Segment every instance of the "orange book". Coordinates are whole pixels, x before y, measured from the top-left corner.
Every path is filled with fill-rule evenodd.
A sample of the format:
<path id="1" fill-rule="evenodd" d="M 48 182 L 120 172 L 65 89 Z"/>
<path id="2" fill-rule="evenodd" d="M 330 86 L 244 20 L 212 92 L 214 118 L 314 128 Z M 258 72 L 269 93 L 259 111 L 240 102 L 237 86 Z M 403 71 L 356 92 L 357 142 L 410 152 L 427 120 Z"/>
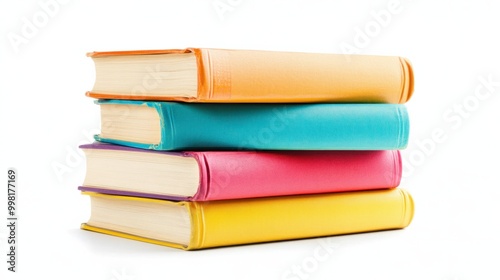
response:
<path id="1" fill-rule="evenodd" d="M 86 94 L 93 98 L 108 99 L 160 100 L 192 102 L 235 103 L 303 103 L 326 102 L 389 103 L 405 103 L 411 97 L 413 90 L 413 73 L 411 65 L 407 59 L 396 56 L 355 55 L 247 50 L 237 50 L 194 48 L 183 49 L 94 52 L 87 54 L 93 59 L 96 69 L 96 77 L 93 89 Z"/>

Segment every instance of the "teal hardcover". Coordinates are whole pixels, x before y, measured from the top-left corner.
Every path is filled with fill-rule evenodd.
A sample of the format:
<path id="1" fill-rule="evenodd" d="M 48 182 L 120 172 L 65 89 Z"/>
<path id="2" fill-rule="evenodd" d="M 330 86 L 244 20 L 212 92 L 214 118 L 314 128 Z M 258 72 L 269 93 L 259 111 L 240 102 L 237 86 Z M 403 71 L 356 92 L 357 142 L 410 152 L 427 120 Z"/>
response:
<path id="1" fill-rule="evenodd" d="M 406 108 L 403 104 L 360 103 L 352 104 L 340 103 L 284 104 L 211 104 L 120 100 L 96 100 L 97 105 L 118 104 L 142 106 L 148 106 L 156 109 L 160 117 L 161 139 L 160 143 L 140 143 L 107 138 L 96 135 L 95 140 L 145 149 L 164 150 L 240 150 L 244 149 L 269 150 L 383 150 L 402 149 L 407 146 L 409 131 L 409 120 Z"/>

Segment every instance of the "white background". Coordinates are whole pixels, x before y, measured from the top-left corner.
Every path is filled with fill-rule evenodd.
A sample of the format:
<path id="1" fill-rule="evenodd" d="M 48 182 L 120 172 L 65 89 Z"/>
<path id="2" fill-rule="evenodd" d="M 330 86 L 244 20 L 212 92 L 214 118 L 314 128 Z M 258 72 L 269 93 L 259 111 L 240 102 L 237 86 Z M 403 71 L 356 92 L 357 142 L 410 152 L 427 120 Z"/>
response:
<path id="1" fill-rule="evenodd" d="M 7 181 L 6 168 L 15 167 L 18 171 L 18 273 L 7 272 L 7 236 L 6 217 L 0 228 L 0 279 L 19 279 L 171 279 L 186 274 L 189 278 L 260 279 L 499 279 L 500 243 L 499 163 L 500 75 L 499 4 L 494 1 L 362 1 L 257 1 L 236 0 L 178 1 L 62 1 L 48 10 L 41 7 L 50 0 L 33 1 L 4 1 L 0 4 L 1 134 L 1 169 Z M 171 48 L 212 47 L 338 53 L 353 51 L 358 53 L 405 56 L 413 62 L 416 80 L 414 96 L 407 104 L 411 121 L 410 145 L 403 153 L 405 170 L 402 186 L 413 194 L 416 204 L 416 213 L 412 224 L 404 230 L 223 248 L 189 252 L 82 231 L 78 226 L 89 218 L 89 201 L 76 190 L 85 173 L 84 160 L 76 146 L 90 141 L 92 134 L 99 131 L 98 107 L 83 93 L 92 88 L 94 76 L 93 62 L 84 55 L 91 51 Z M 7 217 L 6 189 L 1 192 L 0 216 Z M 313 253 L 328 246 L 327 256 L 318 260 Z M 480 81 L 491 80 L 490 92 Z M 292 274 L 299 269 L 305 274 Z"/>

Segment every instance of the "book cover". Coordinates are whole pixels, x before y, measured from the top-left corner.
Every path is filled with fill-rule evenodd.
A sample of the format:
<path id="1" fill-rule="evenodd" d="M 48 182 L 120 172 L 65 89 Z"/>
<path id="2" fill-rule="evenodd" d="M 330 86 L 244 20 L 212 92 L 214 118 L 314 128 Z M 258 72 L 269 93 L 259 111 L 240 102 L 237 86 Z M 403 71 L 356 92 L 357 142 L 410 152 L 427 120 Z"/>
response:
<path id="1" fill-rule="evenodd" d="M 149 63 L 141 64 L 139 70 L 146 69 L 138 78 L 123 71 L 123 63 L 112 70 L 116 75 L 104 83 L 117 84 L 114 88 L 106 86 L 100 89 L 101 76 L 109 77 L 101 73 L 101 67 L 96 67 L 96 83 L 91 91 L 87 92 L 87 96 L 103 99 L 167 100 L 174 101 L 197 102 L 266 103 L 344 102 L 383 103 L 405 103 L 412 96 L 414 80 L 412 67 L 408 59 L 396 56 L 356 55 L 248 50 L 238 50 L 195 48 L 184 49 L 95 52 L 87 54 L 97 63 L 103 61 L 111 63 L 118 58 L 126 62 L 147 57 Z M 181 90 L 175 91 L 169 95 L 164 95 L 161 86 L 168 88 L 172 78 L 172 68 L 167 55 L 192 55 L 193 73 L 188 83 L 195 83 L 191 87 L 195 92 L 181 95 Z M 120 88 L 120 80 L 125 76 L 129 79 L 136 78 L 137 82 L 132 87 Z M 180 71 L 186 71 L 185 67 L 180 67 Z"/>
<path id="2" fill-rule="evenodd" d="M 399 185 L 402 173 L 400 152 L 396 150 L 354 151 L 193 151 L 169 152 L 145 150 L 97 142 L 79 147 L 85 151 L 87 161 L 86 178 L 83 186 L 79 186 L 80 190 L 110 194 L 135 196 L 176 200 L 206 201 L 319 193 L 338 192 L 393 188 Z M 183 170 L 190 169 L 196 178 L 195 193 L 182 195 L 183 190 L 176 170 L 181 167 L 170 164 L 169 160 L 172 156 L 194 158 L 196 165 L 194 169 L 183 166 Z M 140 180 L 127 179 L 123 182 L 117 183 L 117 179 L 128 174 L 135 174 Z M 176 179 L 157 182 L 156 177 L 161 178 L 162 175 Z M 137 159 L 128 157 L 132 153 L 145 155 Z M 95 151 L 108 150 L 113 152 L 103 155 L 99 154 Z M 94 158 L 104 158 L 101 164 L 94 163 Z M 155 191 L 146 189 L 154 184 Z M 150 160 L 147 155 L 156 155 Z M 88 180 L 93 174 L 96 179 Z M 163 157 L 165 161 L 160 161 L 159 156 Z M 145 186 L 146 179 L 149 186 Z"/>
<path id="3" fill-rule="evenodd" d="M 125 221 L 119 221 L 104 217 L 97 217 L 93 207 L 91 217 L 87 223 L 82 224 L 82 229 L 188 250 L 234 245 L 296 239 L 404 228 L 409 225 L 413 217 L 414 205 L 410 195 L 405 189 L 393 188 L 395 189 L 293 196 L 201 202 L 181 202 L 124 196 L 117 196 L 94 193 L 83 193 L 90 195 L 92 204 L 106 205 L 115 204 L 121 217 L 130 217 L 135 221 L 133 225 Z M 173 237 L 165 238 L 154 231 L 149 233 L 143 229 L 152 225 L 150 219 L 158 218 L 165 225 L 157 225 L 166 232 Z M 146 210 L 148 219 L 141 218 L 139 211 L 149 208 L 154 209 L 152 213 Z M 169 212 L 169 218 L 163 218 L 160 212 Z M 171 229 L 179 224 L 188 225 L 184 227 Z M 135 207 L 126 207 L 129 203 Z M 106 226 L 101 226 L 107 222 Z"/>
<path id="4" fill-rule="evenodd" d="M 219 104 L 113 100 L 97 100 L 96 103 L 101 106 L 101 133 L 94 138 L 99 141 L 146 149 L 165 150 L 239 150 L 243 149 L 270 150 L 379 150 L 402 149 L 407 146 L 409 131 L 409 120 L 405 104 L 350 104 L 328 103 L 293 104 Z"/>

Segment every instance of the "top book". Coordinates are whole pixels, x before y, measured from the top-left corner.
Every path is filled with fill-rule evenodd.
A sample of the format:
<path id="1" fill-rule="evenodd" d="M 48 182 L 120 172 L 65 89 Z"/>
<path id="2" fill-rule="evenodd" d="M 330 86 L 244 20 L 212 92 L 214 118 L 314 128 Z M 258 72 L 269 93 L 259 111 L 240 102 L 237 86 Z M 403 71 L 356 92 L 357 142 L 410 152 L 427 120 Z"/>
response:
<path id="1" fill-rule="evenodd" d="M 96 77 L 93 89 L 86 96 L 102 99 L 156 100 L 194 102 L 233 103 L 317 103 L 322 102 L 377 103 L 405 103 L 412 95 L 414 82 L 412 67 L 407 59 L 396 56 L 355 55 L 247 50 L 235 50 L 196 48 L 183 49 L 94 52 L 86 54 L 95 62 Z"/>

